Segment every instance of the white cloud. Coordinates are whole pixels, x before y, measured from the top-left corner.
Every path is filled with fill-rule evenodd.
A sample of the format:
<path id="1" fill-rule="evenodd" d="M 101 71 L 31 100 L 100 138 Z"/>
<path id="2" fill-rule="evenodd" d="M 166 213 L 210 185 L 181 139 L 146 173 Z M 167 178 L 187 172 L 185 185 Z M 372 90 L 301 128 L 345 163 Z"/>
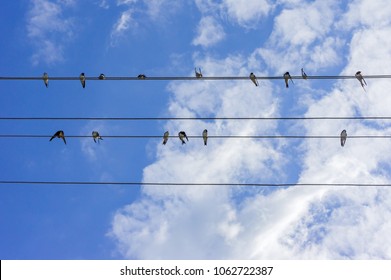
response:
<path id="1" fill-rule="evenodd" d="M 247 27 L 256 28 L 259 21 L 262 17 L 266 17 L 273 8 L 271 1 L 265 0 L 251 0 L 253 1 L 245 0 L 224 0 L 221 5 L 222 5 L 222 11 L 227 13 L 229 17 L 242 26 Z"/>
<path id="2" fill-rule="evenodd" d="M 130 9 L 123 12 L 118 20 L 114 26 L 112 32 L 112 37 L 116 37 L 121 35 L 130 28 L 134 28 L 138 25 L 136 21 L 134 20 L 132 16 L 134 12 L 132 9 Z"/>
<path id="3" fill-rule="evenodd" d="M 33 64 L 36 65 L 43 62 L 49 64 L 57 63 L 64 60 L 63 51 L 66 41 L 73 37 L 73 24 L 71 19 L 63 18 L 63 7 L 67 6 L 71 6 L 75 3 L 72 1 L 59 1 L 58 3 L 54 3 L 47 0 L 31 0 L 32 6 L 27 15 L 27 35 L 33 45 L 35 46 L 36 50 L 32 57 Z"/>
<path id="4" fill-rule="evenodd" d="M 143 187 L 141 199 L 119 210 L 114 217 L 110 234 L 118 242 L 119 248 L 125 258 L 160 259 L 224 259 L 391 259 L 391 246 L 388 239 L 391 232 L 391 193 L 388 188 L 368 187 L 293 187 L 264 192 L 258 189 L 250 189 L 247 197 L 241 188 L 202 186 Z M 286 165 L 286 158 L 294 158 L 301 167 L 296 175 L 298 183 L 390 183 L 391 142 L 381 139 L 359 139 L 350 137 L 356 135 L 390 135 L 391 128 L 390 122 L 347 120 L 316 120 L 294 125 L 296 132 L 308 135 L 339 135 L 342 129 L 348 129 L 348 139 L 345 147 L 341 147 L 338 139 L 306 139 L 299 147 L 287 141 L 239 139 L 211 139 L 207 147 L 202 146 L 201 139 L 191 138 L 188 144 L 180 145 L 178 139 L 171 138 L 166 146 L 158 145 L 155 162 L 144 168 L 143 181 L 148 182 L 283 182 L 292 177 Z M 289 1 L 289 11 L 282 9 L 266 47 L 254 51 L 249 58 L 242 56 L 230 56 L 225 59 L 196 58 L 196 63 L 211 75 L 248 75 L 250 65 L 253 72 L 263 75 L 270 71 L 261 66 L 261 58 L 277 69 L 297 64 L 285 64 L 286 55 L 294 61 L 335 70 L 334 66 L 340 56 L 346 64 L 340 73 L 352 75 L 359 69 L 368 74 L 386 73 L 390 72 L 391 46 L 388 35 L 390 26 L 363 27 L 359 24 L 377 17 L 375 12 L 358 22 L 358 27 L 351 30 L 351 38 L 340 38 L 333 25 L 342 9 L 334 3 L 317 1 L 306 4 Z M 254 87 L 250 81 L 200 81 L 172 83 L 168 88 L 173 94 L 168 108 L 172 116 L 278 116 L 290 108 L 280 107 L 284 101 L 271 82 L 261 81 L 260 87 Z M 320 93 L 309 86 L 306 94 L 300 89 L 289 89 L 289 93 L 300 95 L 292 103 L 306 99 L 306 116 L 388 115 L 390 80 L 368 79 L 368 92 L 364 92 L 357 80 L 325 81 L 331 89 Z M 174 133 L 183 129 L 191 135 L 199 135 L 205 126 L 212 135 L 257 135 L 278 134 L 280 124 L 274 121 L 264 122 L 217 121 L 211 122 L 198 121 L 194 122 L 168 122 L 165 127 Z M 292 32 L 301 38 L 289 34 L 285 25 L 301 13 L 317 10 L 322 10 L 327 17 L 324 21 L 318 12 L 301 22 L 306 25 L 304 36 L 294 27 Z M 322 49 L 343 44 L 344 39 L 348 45 L 347 53 L 341 53 L 342 46 L 322 54 Z M 277 52 L 287 47 L 291 48 L 289 52 L 283 52 L 278 63 L 272 64 Z M 367 6 L 371 0 L 361 3 Z M 293 103 L 288 106 L 304 105 Z M 312 81 L 301 81 L 307 84 Z"/>
<path id="5" fill-rule="evenodd" d="M 117 6 L 125 6 L 126 10 L 122 12 L 119 18 L 112 28 L 111 37 L 111 45 L 116 45 L 119 38 L 128 32 L 128 30 L 136 30 L 137 26 L 138 27 L 143 25 L 138 23 L 141 19 L 145 24 L 145 18 L 153 22 L 160 24 L 175 13 L 179 8 L 183 4 L 179 1 L 169 0 L 159 0 L 149 1 L 145 0 L 141 1 L 137 0 L 117 0 Z"/>
<path id="6" fill-rule="evenodd" d="M 209 47 L 214 45 L 224 39 L 225 35 L 225 34 L 224 30 L 221 24 L 217 22 L 218 21 L 213 18 L 214 17 L 208 16 L 201 19 L 197 28 L 197 34 L 192 43 L 192 44 L 197 46 L 198 45 L 205 47 Z"/>
<path id="7" fill-rule="evenodd" d="M 273 31 L 266 45 L 258 50 L 260 55 L 270 68 L 275 69 L 279 73 L 283 73 L 288 69 L 307 63 L 311 71 L 338 65 L 339 61 L 337 53 L 340 53 L 344 41 L 336 35 L 334 27 L 335 18 L 340 15 L 337 6 L 338 1 L 315 1 L 310 3 L 302 3 L 294 8 L 287 9 L 283 9 L 279 15 L 275 17 Z"/>

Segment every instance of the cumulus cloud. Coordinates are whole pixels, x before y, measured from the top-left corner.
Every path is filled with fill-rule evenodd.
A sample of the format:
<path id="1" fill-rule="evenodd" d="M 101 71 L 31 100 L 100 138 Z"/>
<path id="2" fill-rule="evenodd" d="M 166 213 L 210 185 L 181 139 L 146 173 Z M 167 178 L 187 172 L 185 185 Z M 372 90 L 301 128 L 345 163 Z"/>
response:
<path id="1" fill-rule="evenodd" d="M 211 16 L 208 16 L 201 19 L 197 28 L 197 34 L 192 43 L 192 44 L 197 46 L 198 45 L 205 47 L 209 47 L 214 45 L 224 39 L 225 35 L 224 29 L 222 25 L 216 20 Z"/>
<path id="2" fill-rule="evenodd" d="M 27 36 L 31 41 L 35 48 L 35 52 L 32 56 L 32 61 L 34 65 L 41 63 L 51 64 L 59 62 L 64 59 L 64 46 L 69 39 L 73 37 L 73 30 L 74 28 L 72 20 L 63 16 L 63 11 L 65 7 L 74 5 L 74 1 L 60 1 L 56 3 L 46 0 L 31 0 L 31 7 L 27 14 Z"/>
<path id="3" fill-rule="evenodd" d="M 297 4 L 296 8 L 283 9 L 280 14 L 275 17 L 273 30 L 269 39 L 264 47 L 259 48 L 258 52 L 270 68 L 282 73 L 288 69 L 307 63 L 311 70 L 323 69 L 328 67 L 337 66 L 340 61 L 338 57 L 344 42 L 335 31 L 334 24 L 335 18 L 339 16 L 339 10 L 337 7 L 337 1 L 313 1 L 315 2 Z"/>
<path id="4" fill-rule="evenodd" d="M 113 219 L 110 235 L 116 240 L 120 251 L 127 258 L 156 259 L 206 259 L 390 259 L 391 247 L 388 241 L 391 230 L 391 193 L 388 188 L 372 187 L 355 187 L 297 186 L 270 190 L 250 189 L 247 196 L 242 189 L 223 186 L 149 186 L 142 189 L 142 195 L 139 200 L 117 211 Z M 357 135 L 390 135 L 391 127 L 387 121 L 329 120 L 316 120 L 294 125 L 295 130 L 308 135 L 339 135 L 342 129 L 348 130 L 348 139 L 345 147 L 341 147 L 338 139 L 307 139 L 298 144 L 285 141 L 244 139 L 225 139 L 211 138 L 207 147 L 203 147 L 201 138 L 193 138 L 185 145 L 180 145 L 179 140 L 171 137 L 166 146 L 157 145 L 155 161 L 144 169 L 143 182 L 226 183 L 231 182 L 283 182 L 296 177 L 298 183 L 390 183 L 391 143 L 382 139 L 351 137 Z M 345 11 L 334 2 L 315 1 L 304 5 L 294 1 L 285 1 L 290 9 L 281 9 L 268 42 L 248 56 L 229 56 L 219 60 L 210 56 L 197 58 L 196 65 L 203 65 L 212 75 L 248 75 L 250 70 L 265 76 L 268 70 L 260 69 L 263 61 L 270 62 L 274 57 L 273 47 L 279 49 L 290 48 L 290 54 L 304 54 L 301 58 L 303 63 L 313 63 L 317 67 L 335 70 L 335 62 L 329 64 L 327 60 L 342 56 L 346 64 L 339 69 L 339 73 L 352 75 L 358 70 L 373 74 L 390 71 L 391 47 L 388 35 L 390 26 L 371 26 L 352 28 L 349 38 L 339 38 L 332 23 L 337 16 L 349 23 L 350 7 Z M 167 89 L 172 93 L 168 112 L 173 116 L 282 116 L 293 106 L 303 106 L 300 96 L 306 99 L 304 116 L 333 116 L 388 115 L 387 103 L 391 81 L 369 78 L 367 92 L 364 92 L 357 80 L 326 81 L 329 87 L 318 96 L 316 89 L 289 88 L 289 95 L 301 95 L 283 108 L 285 97 L 279 97 L 277 88 L 271 82 L 263 81 L 258 89 L 248 81 L 200 81 L 171 83 Z M 190 135 L 200 135 L 204 127 L 212 135 L 263 135 L 279 133 L 280 122 L 205 121 L 199 120 L 191 122 L 167 122 L 165 128 L 171 132 L 185 130 Z M 299 40 L 281 25 L 302 13 L 304 11 L 323 10 L 332 20 L 320 21 L 318 13 L 308 20 L 305 35 Z M 341 43 L 337 40 L 346 40 L 349 46 L 344 53 L 337 52 L 322 56 L 321 48 Z M 286 160 L 292 158 L 299 163 L 299 169 L 292 175 Z M 286 65 L 280 63 L 273 66 L 276 70 Z M 369 5 L 370 0 L 361 0 L 361 5 Z M 373 46 L 378 46 L 378 51 L 373 51 Z M 368 17 L 377 17 L 374 12 Z M 367 18 L 358 22 L 368 22 Z M 290 156 L 293 150 L 298 153 Z"/>
<path id="5" fill-rule="evenodd" d="M 227 14 L 232 20 L 242 26 L 247 27 L 256 28 L 258 23 L 260 19 L 267 16 L 273 8 L 271 1 L 265 0 L 255 0 L 251 1 L 245 0 L 224 0 L 221 5 L 222 5 L 222 11 Z"/>

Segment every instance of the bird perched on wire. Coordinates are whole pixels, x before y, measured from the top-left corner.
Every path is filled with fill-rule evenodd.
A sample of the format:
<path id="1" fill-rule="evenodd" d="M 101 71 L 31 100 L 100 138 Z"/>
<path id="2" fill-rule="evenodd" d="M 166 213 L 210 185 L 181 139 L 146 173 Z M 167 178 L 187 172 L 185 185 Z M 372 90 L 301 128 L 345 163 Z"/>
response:
<path id="1" fill-rule="evenodd" d="M 302 67 L 301 70 L 302 78 L 306 80 L 308 76 L 307 75 L 304 71 Z"/>
<path id="2" fill-rule="evenodd" d="M 49 79 L 48 75 L 45 71 L 43 74 L 43 78 L 42 76 L 45 86 L 48 87 Z"/>
<path id="3" fill-rule="evenodd" d="M 255 74 L 254 74 L 251 72 L 249 77 L 251 80 L 255 85 L 256 86 L 258 86 L 259 85 L 256 77 Z"/>
<path id="4" fill-rule="evenodd" d="M 357 71 L 355 75 L 356 79 L 357 78 L 361 85 L 365 92 L 364 84 L 367 85 L 367 84 L 364 78 L 361 73 L 361 71 Z"/>
<path id="5" fill-rule="evenodd" d="M 340 138 L 341 146 L 343 147 L 345 144 L 347 137 L 347 133 L 345 129 L 341 132 Z"/>
<path id="6" fill-rule="evenodd" d="M 62 138 L 65 144 L 66 144 L 65 136 L 63 131 L 61 130 L 58 131 L 51 137 L 49 141 L 53 141 L 52 140 L 57 137 L 58 138 Z"/>
<path id="7" fill-rule="evenodd" d="M 202 78 L 203 77 L 200 67 L 199 69 L 199 73 L 195 67 L 195 77 L 198 78 Z"/>
<path id="8" fill-rule="evenodd" d="M 99 144 L 99 140 L 103 140 L 103 139 L 99 134 L 97 131 L 92 131 L 92 136 L 95 143 L 98 141 Z"/>
<path id="9" fill-rule="evenodd" d="M 166 131 L 164 134 L 163 139 L 163 143 L 161 144 L 166 145 L 167 142 L 169 137 L 169 131 Z"/>
<path id="10" fill-rule="evenodd" d="M 140 74 L 136 77 L 139 79 L 146 79 L 146 75 L 142 74 Z"/>
<path id="11" fill-rule="evenodd" d="M 184 131 L 180 131 L 178 134 L 178 136 L 182 143 L 182 145 L 187 143 L 184 141 L 184 139 L 185 137 L 188 142 L 188 138 L 185 132 Z"/>
<path id="12" fill-rule="evenodd" d="M 79 77 L 81 83 L 83 88 L 85 88 L 86 84 L 86 78 L 84 73 L 81 73 Z"/>
<path id="13" fill-rule="evenodd" d="M 289 83 L 289 78 L 293 84 L 293 80 L 289 72 L 287 72 L 283 75 L 285 82 L 286 88 L 290 87 L 289 86 L 288 81 Z"/>
<path id="14" fill-rule="evenodd" d="M 105 75 L 102 73 L 101 73 L 98 78 L 100 80 L 105 80 Z"/>
<path id="15" fill-rule="evenodd" d="M 204 142 L 205 147 L 207 145 L 208 133 L 207 129 L 204 129 L 203 133 L 202 134 Z"/>

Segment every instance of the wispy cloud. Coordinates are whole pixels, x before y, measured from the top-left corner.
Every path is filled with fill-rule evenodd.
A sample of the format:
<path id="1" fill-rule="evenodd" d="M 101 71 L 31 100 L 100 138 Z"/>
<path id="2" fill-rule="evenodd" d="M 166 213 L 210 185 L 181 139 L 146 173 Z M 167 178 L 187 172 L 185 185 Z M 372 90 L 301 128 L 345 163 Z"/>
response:
<path id="1" fill-rule="evenodd" d="M 63 8 L 74 5 L 74 1 L 58 1 L 57 3 L 46 0 L 31 0 L 31 7 L 27 14 L 27 35 L 35 49 L 35 52 L 32 56 L 32 62 L 34 66 L 40 63 L 53 64 L 64 60 L 64 46 L 69 39 L 73 37 L 73 32 L 74 28 L 72 20 L 63 16 Z"/>
<path id="2" fill-rule="evenodd" d="M 180 1 L 168 0 L 156 0 L 152 1 L 144 0 L 118 0 L 116 5 L 120 7 L 122 6 L 126 7 L 126 10 L 122 12 L 119 18 L 113 27 L 111 35 L 112 45 L 115 45 L 119 39 L 131 29 L 139 26 L 139 22 L 134 18 L 140 18 L 145 19 L 143 17 L 147 18 L 150 22 L 155 22 L 162 23 L 168 17 L 177 11 L 181 5 L 182 5 Z"/>
<path id="3" fill-rule="evenodd" d="M 112 45 L 115 45 L 118 40 L 118 38 L 122 36 L 125 32 L 126 31 L 131 28 L 135 28 L 139 25 L 138 24 L 133 18 L 133 13 L 134 13 L 133 9 L 128 9 L 122 13 L 120 17 L 116 23 L 113 27 L 111 35 L 112 41 Z"/>
<path id="4" fill-rule="evenodd" d="M 225 36 L 225 33 L 223 28 L 221 24 L 216 21 L 212 16 L 208 16 L 201 19 L 197 28 L 197 34 L 192 43 L 192 44 L 197 46 L 198 45 L 205 47 L 209 47 L 214 45 L 223 40 Z"/>

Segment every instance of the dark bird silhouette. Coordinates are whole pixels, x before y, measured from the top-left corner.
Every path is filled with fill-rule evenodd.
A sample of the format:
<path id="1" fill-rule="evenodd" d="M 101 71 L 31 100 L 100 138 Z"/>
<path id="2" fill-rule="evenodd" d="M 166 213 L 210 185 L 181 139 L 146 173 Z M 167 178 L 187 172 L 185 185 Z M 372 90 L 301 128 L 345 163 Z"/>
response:
<path id="1" fill-rule="evenodd" d="M 169 131 L 166 131 L 164 134 L 163 139 L 163 143 L 161 144 L 166 145 L 167 142 L 169 137 Z"/>
<path id="2" fill-rule="evenodd" d="M 196 67 L 195 69 L 195 77 L 198 78 L 202 78 L 203 76 L 200 68 L 199 67 L 199 71 L 198 73 Z"/>
<path id="3" fill-rule="evenodd" d="M 85 88 L 86 84 L 86 78 L 84 73 L 81 73 L 79 77 L 81 83 L 83 88 Z"/>
<path id="4" fill-rule="evenodd" d="M 285 82 L 286 88 L 289 88 L 289 83 L 288 85 L 289 79 L 290 79 L 293 84 L 293 80 L 289 72 L 287 72 L 283 75 Z"/>
<path id="5" fill-rule="evenodd" d="M 255 74 L 254 74 L 251 72 L 249 77 L 251 80 L 255 85 L 256 86 L 258 86 L 259 85 L 256 77 Z"/>
<path id="6" fill-rule="evenodd" d="M 182 145 L 187 143 L 184 141 L 184 139 L 185 137 L 188 142 L 188 138 L 185 132 L 184 131 L 180 131 L 178 134 L 178 136 L 182 143 Z"/>
<path id="7" fill-rule="evenodd" d="M 49 79 L 48 75 L 45 71 L 43 74 L 43 78 L 42 76 L 45 86 L 48 87 Z"/>
<path id="8" fill-rule="evenodd" d="M 203 133 L 202 133 L 205 147 L 207 145 L 208 133 L 207 129 L 204 129 Z"/>
<path id="9" fill-rule="evenodd" d="M 101 73 L 98 78 L 100 80 L 105 80 L 105 75 L 102 73 Z"/>
<path id="10" fill-rule="evenodd" d="M 99 140 L 103 140 L 103 139 L 99 134 L 97 131 L 93 131 L 92 134 L 93 139 L 96 144 L 97 140 L 99 144 Z"/>
<path id="11" fill-rule="evenodd" d="M 146 79 L 146 75 L 142 74 L 140 74 L 136 77 L 139 79 Z"/>
<path id="12" fill-rule="evenodd" d="M 361 71 L 357 71 L 355 75 L 356 79 L 357 78 L 361 85 L 364 90 L 365 91 L 366 91 L 364 87 L 364 83 L 366 86 L 367 84 L 364 78 L 361 73 Z"/>
<path id="13" fill-rule="evenodd" d="M 308 76 L 307 75 L 304 71 L 302 67 L 301 69 L 301 72 L 303 79 L 307 79 Z"/>
<path id="14" fill-rule="evenodd" d="M 347 133 L 346 130 L 343 130 L 341 133 L 340 138 L 341 146 L 344 147 L 347 137 Z"/>
<path id="15" fill-rule="evenodd" d="M 51 137 L 49 141 L 53 141 L 52 140 L 57 137 L 58 138 L 62 138 L 65 144 L 66 144 L 65 136 L 63 131 L 61 130 L 58 131 Z"/>

